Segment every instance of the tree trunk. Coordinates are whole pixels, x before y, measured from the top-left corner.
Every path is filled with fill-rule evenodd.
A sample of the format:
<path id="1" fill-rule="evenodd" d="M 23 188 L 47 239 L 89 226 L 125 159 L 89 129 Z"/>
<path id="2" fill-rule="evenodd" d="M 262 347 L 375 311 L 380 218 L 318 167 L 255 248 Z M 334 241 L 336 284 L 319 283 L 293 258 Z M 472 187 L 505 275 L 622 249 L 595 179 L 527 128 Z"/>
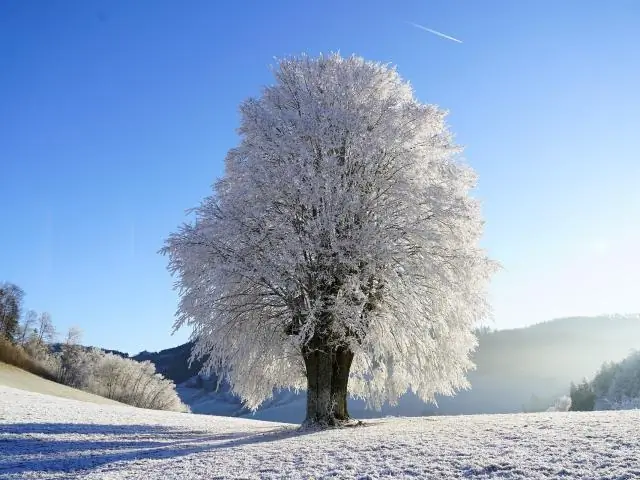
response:
<path id="1" fill-rule="evenodd" d="M 353 358 L 353 354 L 347 347 L 339 347 L 334 351 L 332 366 L 331 393 L 334 419 L 338 422 L 343 422 L 349 419 L 347 404 L 348 397 L 347 390 L 350 369 Z"/>
<path id="2" fill-rule="evenodd" d="M 307 386 L 307 410 L 304 425 L 314 425 L 327 426 L 335 424 L 331 400 L 332 374 L 332 354 L 326 340 L 316 338 L 309 342 L 303 352 L 303 356 L 306 368 Z"/>
<path id="3" fill-rule="evenodd" d="M 334 426 L 349 419 L 347 404 L 348 395 L 347 390 L 350 370 L 353 358 L 353 352 L 345 347 L 330 346 L 328 340 L 321 338 L 313 338 L 304 349 L 303 354 L 306 369 L 307 385 L 307 410 L 304 425 Z"/>

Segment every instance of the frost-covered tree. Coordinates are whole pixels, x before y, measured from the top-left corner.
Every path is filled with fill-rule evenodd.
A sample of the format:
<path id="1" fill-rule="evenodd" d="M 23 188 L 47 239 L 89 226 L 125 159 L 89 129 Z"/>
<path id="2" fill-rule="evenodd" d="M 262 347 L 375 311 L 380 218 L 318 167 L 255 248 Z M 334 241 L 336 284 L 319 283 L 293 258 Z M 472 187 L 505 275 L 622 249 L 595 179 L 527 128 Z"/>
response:
<path id="1" fill-rule="evenodd" d="M 623 403 L 631 399 L 640 399 L 640 351 L 635 351 L 619 363 L 616 374 L 611 383 L 607 396 L 608 400 L 615 403 Z"/>
<path id="2" fill-rule="evenodd" d="M 587 404 L 587 408 L 575 408 L 590 410 L 606 410 L 635 409 L 640 408 L 640 351 L 635 350 L 628 356 L 620 362 L 606 362 L 602 365 L 593 379 L 589 382 L 583 381 L 579 387 L 571 383 L 571 397 L 576 399 L 577 405 Z"/>
<path id="3" fill-rule="evenodd" d="M 16 285 L 5 282 L 0 284 L 0 335 L 11 341 L 15 341 L 15 337 L 19 332 L 19 322 L 24 295 L 24 291 Z"/>
<path id="4" fill-rule="evenodd" d="M 332 424 L 348 419 L 347 392 L 366 399 L 371 407 L 380 407 L 385 400 L 393 403 L 410 388 L 425 401 L 433 401 L 436 394 L 450 395 L 467 385 L 464 373 L 473 367 L 469 355 L 477 343 L 472 328 L 487 314 L 486 287 L 495 266 L 478 246 L 483 224 L 478 203 L 470 194 L 477 177 L 462 161 L 445 122 L 446 111 L 417 101 L 411 88 L 392 67 L 332 54 L 317 58 L 301 57 L 282 60 L 274 70 L 275 84 L 264 89 L 260 98 L 250 98 L 241 105 L 240 144 L 227 154 L 225 175 L 214 185 L 214 193 L 195 208 L 196 219 L 169 237 L 162 252 L 170 256 L 170 270 L 177 276 L 181 299 L 175 328 L 186 324 L 194 327 L 194 357 L 206 357 L 204 369 L 222 375 L 253 410 L 279 388 L 307 389 L 307 423 Z"/>
<path id="5" fill-rule="evenodd" d="M 79 343 L 81 338 L 82 333 L 80 329 L 74 326 L 69 329 L 64 341 L 61 346 L 60 351 L 57 355 L 57 367 L 56 376 L 59 382 L 78 388 L 82 388 L 86 386 L 92 373 L 92 363 L 89 356 L 86 355 L 85 350 Z"/>
<path id="6" fill-rule="evenodd" d="M 29 311 L 23 325 L 25 336 L 22 344 L 25 350 L 33 359 L 45 364 L 47 368 L 55 375 L 57 370 L 57 365 L 50 353 L 50 345 L 55 340 L 57 333 L 53 324 L 50 313 L 44 312 L 38 316 L 35 311 Z M 32 327 L 35 322 L 35 328 Z"/>
<path id="7" fill-rule="evenodd" d="M 597 397 L 606 397 L 610 390 L 612 384 L 617 375 L 620 370 L 620 364 L 613 362 L 605 362 L 600 368 L 591 383 L 593 391 Z"/>
<path id="8" fill-rule="evenodd" d="M 48 344 L 52 343 L 56 339 L 57 333 L 52 321 L 51 315 L 47 312 L 42 312 L 38 319 L 37 335 L 37 339 L 39 343 Z"/>
<path id="9" fill-rule="evenodd" d="M 32 310 L 28 310 L 24 315 L 22 320 L 20 323 L 16 337 L 16 342 L 24 347 L 30 339 L 34 338 L 37 333 L 36 326 L 38 322 L 38 315 L 36 311 Z"/>

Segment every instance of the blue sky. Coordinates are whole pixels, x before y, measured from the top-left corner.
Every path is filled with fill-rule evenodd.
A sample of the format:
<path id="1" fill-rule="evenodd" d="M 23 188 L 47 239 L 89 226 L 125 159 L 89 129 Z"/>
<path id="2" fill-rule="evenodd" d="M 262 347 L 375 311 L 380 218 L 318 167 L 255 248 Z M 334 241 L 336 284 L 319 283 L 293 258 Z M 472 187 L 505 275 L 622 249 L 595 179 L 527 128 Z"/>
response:
<path id="1" fill-rule="evenodd" d="M 272 81 L 268 67 L 278 55 L 337 51 L 395 64 L 423 102 L 435 103 L 451 111 L 449 122 L 470 163 L 481 175 L 477 195 L 482 199 L 486 221 L 485 247 L 505 267 L 491 286 L 496 328 L 515 327 L 564 315 L 640 312 L 638 277 L 640 269 L 640 158 L 640 92 L 640 2 L 630 0 L 613 2 L 540 0 L 536 2 L 448 0 L 342 2 L 84 1 L 39 1 L 7 0 L 0 3 L 0 195 L 3 229 L 0 242 L 0 280 L 12 281 L 27 290 L 26 307 L 50 312 L 59 330 L 81 326 L 85 343 L 132 352 L 165 348 L 187 340 L 188 330 L 170 336 L 177 299 L 164 258 L 156 253 L 169 233 L 185 219 L 185 210 L 198 204 L 222 169 L 225 152 L 237 143 L 238 103 Z M 406 22 L 421 24 L 463 40 L 462 45 L 417 29 Z"/>

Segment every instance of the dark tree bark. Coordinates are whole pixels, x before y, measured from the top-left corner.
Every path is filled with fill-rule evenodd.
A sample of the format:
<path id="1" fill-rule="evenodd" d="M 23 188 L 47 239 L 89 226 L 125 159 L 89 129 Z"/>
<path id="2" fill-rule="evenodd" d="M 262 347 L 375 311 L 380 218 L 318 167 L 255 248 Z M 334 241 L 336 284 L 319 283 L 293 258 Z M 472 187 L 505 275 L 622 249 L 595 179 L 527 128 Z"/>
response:
<path id="1" fill-rule="evenodd" d="M 347 404 L 348 396 L 347 390 L 350 370 L 353 358 L 353 354 L 347 347 L 337 347 L 333 355 L 332 372 L 331 393 L 334 419 L 338 422 L 343 422 L 348 420 L 349 416 Z"/>
<path id="2" fill-rule="evenodd" d="M 349 419 L 347 404 L 348 395 L 347 391 L 349 374 L 353 358 L 353 354 L 348 348 L 332 345 L 324 338 L 315 338 L 304 348 L 303 355 L 306 369 L 307 385 L 307 408 L 305 425 L 334 426 L 343 423 Z"/>
<path id="3" fill-rule="evenodd" d="M 332 408 L 331 396 L 332 376 L 332 355 L 327 340 L 315 338 L 304 348 L 303 355 L 306 369 L 307 385 L 307 410 L 306 414 L 305 425 L 312 425 L 327 426 L 334 425 L 335 421 Z"/>

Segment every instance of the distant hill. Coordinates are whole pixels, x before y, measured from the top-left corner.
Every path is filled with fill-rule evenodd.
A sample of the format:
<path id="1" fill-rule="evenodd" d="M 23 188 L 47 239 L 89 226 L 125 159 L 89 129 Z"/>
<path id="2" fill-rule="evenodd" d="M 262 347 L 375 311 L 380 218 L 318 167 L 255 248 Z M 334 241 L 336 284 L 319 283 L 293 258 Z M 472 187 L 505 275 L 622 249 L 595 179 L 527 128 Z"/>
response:
<path id="1" fill-rule="evenodd" d="M 158 352 L 150 352 L 144 351 L 132 357 L 135 361 L 144 361 L 148 360 L 155 364 L 157 371 L 161 373 L 166 377 L 171 379 L 177 384 L 183 383 L 190 378 L 198 374 L 202 366 L 202 362 L 198 361 L 189 366 L 189 361 L 193 345 L 192 341 L 178 346 Z"/>
<path id="2" fill-rule="evenodd" d="M 559 377 L 570 380 L 593 375 L 603 362 L 607 360 L 616 361 L 626 357 L 632 349 L 640 349 L 640 315 L 614 315 L 610 316 L 562 318 L 537 324 L 524 328 L 496 331 L 479 336 L 479 346 L 474 355 L 478 374 L 498 374 L 507 376 L 542 375 L 555 378 Z"/>
<path id="3" fill-rule="evenodd" d="M 77 345 L 82 349 L 86 351 L 92 348 L 96 348 L 101 351 L 105 353 L 117 355 L 124 358 L 129 358 L 128 353 L 123 352 L 116 350 L 112 350 L 99 347 L 95 347 L 82 345 Z M 51 353 L 58 353 L 62 351 L 63 343 L 54 343 L 50 345 Z"/>
<path id="4" fill-rule="evenodd" d="M 350 404 L 351 414 L 360 417 L 373 417 L 387 415 L 413 416 L 443 414 L 502 413 L 543 410 L 552 404 L 554 399 L 568 392 L 569 382 L 592 377 L 604 361 L 620 361 L 634 349 L 640 349 L 640 315 L 565 318 L 550 321 L 523 328 L 479 333 L 479 346 L 474 355 L 477 369 L 468 375 L 472 388 L 453 397 L 438 397 L 438 407 L 427 405 L 410 393 L 403 397 L 397 407 L 385 406 L 381 413 L 365 410 L 363 402 L 354 400 Z M 195 378 L 201 367 L 199 363 L 188 367 L 188 361 L 193 343 L 189 343 L 158 352 L 142 352 L 132 358 L 139 360 L 151 360 L 156 366 L 157 370 L 180 385 L 179 392 L 183 400 L 190 405 L 194 412 L 242 416 L 249 415 L 238 399 L 229 393 L 225 385 L 216 392 L 216 382 Z M 255 418 L 278 421 L 301 421 L 304 414 L 304 395 L 286 391 L 278 393 L 255 414 Z"/>

